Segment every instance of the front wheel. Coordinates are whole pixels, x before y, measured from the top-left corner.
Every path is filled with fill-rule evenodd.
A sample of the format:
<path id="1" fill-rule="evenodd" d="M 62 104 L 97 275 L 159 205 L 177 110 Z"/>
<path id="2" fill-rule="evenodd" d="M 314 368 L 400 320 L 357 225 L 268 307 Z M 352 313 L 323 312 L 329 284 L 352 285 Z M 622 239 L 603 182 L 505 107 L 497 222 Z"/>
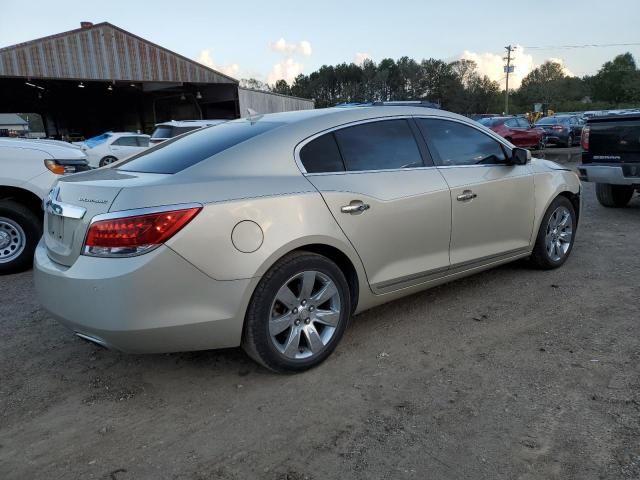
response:
<path id="1" fill-rule="evenodd" d="M 563 196 L 559 196 L 551 203 L 544 216 L 541 223 L 534 248 L 531 258 L 532 263 L 537 267 L 543 269 L 552 269 L 560 267 L 568 258 L 572 250 L 574 242 L 577 222 L 576 221 L 576 214 L 573 205 L 570 200 Z"/>
<path id="2" fill-rule="evenodd" d="M 335 263 L 323 256 L 308 252 L 295 252 L 278 261 L 261 280 L 256 288 L 246 314 L 243 347 L 249 356 L 264 366 L 276 372 L 300 372 L 318 365 L 332 353 L 342 337 L 351 313 L 351 302 L 348 285 L 345 276 Z"/>
<path id="3" fill-rule="evenodd" d="M 1 200 L 0 205 L 0 275 L 19 272 L 27 269 L 32 266 L 35 248 L 42 234 L 42 223 L 38 216 L 25 206 L 12 200 Z"/>
<path id="4" fill-rule="evenodd" d="M 596 186 L 596 195 L 599 202 L 602 205 L 609 208 L 621 208 L 626 206 L 632 198 L 635 189 L 631 186 L 621 185 L 616 185 L 597 183 Z"/>

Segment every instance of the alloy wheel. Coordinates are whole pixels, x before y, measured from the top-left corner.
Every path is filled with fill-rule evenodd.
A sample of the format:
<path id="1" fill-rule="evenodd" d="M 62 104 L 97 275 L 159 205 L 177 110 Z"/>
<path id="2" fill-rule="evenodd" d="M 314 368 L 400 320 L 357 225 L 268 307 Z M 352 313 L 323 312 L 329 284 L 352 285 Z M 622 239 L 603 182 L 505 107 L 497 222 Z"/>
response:
<path id="1" fill-rule="evenodd" d="M 268 326 L 271 340 L 276 349 L 287 358 L 296 360 L 309 358 L 321 352 L 334 336 L 341 317 L 341 301 L 339 291 L 333 280 L 323 273 L 316 271 L 304 271 L 293 276 L 279 289 L 271 305 L 269 322 Z"/>
<path id="2" fill-rule="evenodd" d="M 564 206 L 560 206 L 554 210 L 549 218 L 546 229 L 545 243 L 546 251 L 550 259 L 555 262 L 560 261 L 567 253 L 571 245 L 573 234 L 573 225 L 571 212 Z"/>
<path id="3" fill-rule="evenodd" d="M 0 263 L 7 263 L 12 261 L 21 255 L 25 248 L 27 243 L 26 239 L 26 235 L 22 227 L 14 221 L 5 217 L 0 217 Z"/>

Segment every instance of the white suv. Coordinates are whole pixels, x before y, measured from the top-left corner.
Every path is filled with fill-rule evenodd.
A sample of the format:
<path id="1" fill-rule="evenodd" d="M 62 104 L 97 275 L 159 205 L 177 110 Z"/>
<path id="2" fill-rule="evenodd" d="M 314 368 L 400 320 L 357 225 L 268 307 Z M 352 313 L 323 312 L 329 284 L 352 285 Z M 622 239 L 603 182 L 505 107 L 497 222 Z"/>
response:
<path id="1" fill-rule="evenodd" d="M 209 120 L 187 120 L 177 121 L 173 120 L 157 124 L 155 129 L 151 136 L 150 142 L 152 146 L 174 137 L 201 128 L 211 126 L 226 122 L 228 120 L 216 119 L 211 119 Z"/>
<path id="2" fill-rule="evenodd" d="M 106 165 L 146 150 L 149 146 L 150 139 L 149 135 L 126 132 L 107 132 L 76 144 L 86 153 L 89 164 L 94 167 L 102 167 Z"/>
<path id="3" fill-rule="evenodd" d="M 42 201 L 48 193 L 54 181 L 62 175 L 88 170 L 86 156 L 79 148 L 64 142 L 44 140 L 0 139 L 0 275 L 25 270 L 32 265 L 33 252 L 42 234 Z"/>

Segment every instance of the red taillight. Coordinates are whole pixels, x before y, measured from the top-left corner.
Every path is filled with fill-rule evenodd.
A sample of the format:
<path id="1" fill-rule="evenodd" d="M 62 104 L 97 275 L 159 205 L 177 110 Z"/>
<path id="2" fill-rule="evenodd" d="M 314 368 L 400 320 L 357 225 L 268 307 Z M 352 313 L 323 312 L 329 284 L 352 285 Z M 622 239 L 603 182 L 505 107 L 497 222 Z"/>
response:
<path id="1" fill-rule="evenodd" d="M 555 125 L 551 128 L 554 130 L 563 130 L 566 128 L 560 125 Z"/>
<path id="2" fill-rule="evenodd" d="M 589 148 L 590 127 L 588 126 L 587 126 L 583 128 L 581 136 L 581 146 L 584 152 L 589 150 Z"/>
<path id="3" fill-rule="evenodd" d="M 194 207 L 183 209 L 158 212 L 133 216 L 126 216 L 95 221 L 90 225 L 85 242 L 84 251 L 85 255 L 102 256 L 118 256 L 137 255 L 148 251 L 167 241 L 197 215 L 202 207 Z"/>

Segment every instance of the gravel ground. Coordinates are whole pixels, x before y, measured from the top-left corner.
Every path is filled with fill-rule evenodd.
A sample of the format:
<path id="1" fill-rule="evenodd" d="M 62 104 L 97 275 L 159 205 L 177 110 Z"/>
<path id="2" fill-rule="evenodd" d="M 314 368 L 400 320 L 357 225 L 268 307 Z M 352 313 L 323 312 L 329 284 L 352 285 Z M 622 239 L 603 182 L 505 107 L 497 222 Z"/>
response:
<path id="1" fill-rule="evenodd" d="M 391 303 L 355 317 L 336 353 L 321 367 L 297 376 L 275 376 L 254 364 L 239 350 L 144 356 L 126 355 L 84 343 L 48 317 L 35 300 L 31 272 L 0 279 L 0 477 L 4 479 L 264 479 L 268 480 L 333 479 L 640 479 L 640 241 L 640 198 L 636 197 L 628 209 L 610 210 L 597 205 L 593 185 L 586 183 L 583 219 L 573 254 L 563 268 L 549 272 L 533 271 L 522 261 Z"/>

